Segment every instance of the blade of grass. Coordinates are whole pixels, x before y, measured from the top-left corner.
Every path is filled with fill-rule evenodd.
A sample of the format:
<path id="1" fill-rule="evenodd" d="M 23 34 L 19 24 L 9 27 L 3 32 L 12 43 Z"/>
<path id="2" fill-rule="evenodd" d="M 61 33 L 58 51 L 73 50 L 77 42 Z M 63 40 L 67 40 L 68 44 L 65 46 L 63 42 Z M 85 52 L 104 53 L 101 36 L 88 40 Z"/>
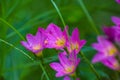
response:
<path id="1" fill-rule="evenodd" d="M 20 33 L 11 25 L 6 21 L 4 19 L 0 18 L 0 22 L 1 21 L 7 25 L 17 33 L 22 40 L 25 40 L 23 36 L 20 34 L 22 33 Z"/>
<path id="2" fill-rule="evenodd" d="M 9 80 L 18 80 L 19 79 L 18 74 L 18 72 L 17 71 L 13 71 L 12 73 L 11 71 L 11 79 Z M 13 70 L 15 65 L 14 60 L 14 55 L 10 55 L 11 66 Z"/>
<path id="3" fill-rule="evenodd" d="M 14 48 L 20 52 L 24 55 L 28 57 L 28 58 L 33 61 L 35 60 L 26 53 L 20 49 L 11 44 L 4 40 L 0 39 L 0 41 Z M 40 60 L 39 64 L 41 68 L 45 74 L 45 75 L 47 79 L 48 80 L 50 80 L 48 76 L 42 63 L 41 62 Z"/>
<path id="4" fill-rule="evenodd" d="M 12 47 L 20 52 L 26 56 L 31 60 L 33 60 L 31 61 L 35 60 L 26 53 L 22 50 L 16 47 L 10 43 L 9 43 L 6 41 L 2 39 L 0 39 L 0 41 Z"/>
<path id="5" fill-rule="evenodd" d="M 98 35 L 99 35 L 99 31 L 98 31 L 94 22 L 88 11 L 85 6 L 82 0 L 78 0 L 79 3 L 81 7 L 87 18 L 91 26 L 96 33 Z"/>
<path id="6" fill-rule="evenodd" d="M 95 69 L 94 67 L 89 61 L 83 53 L 84 52 L 80 52 L 80 55 L 83 57 L 87 64 L 90 64 L 88 65 L 92 68 L 91 69 L 95 75 L 96 75 L 98 80 L 100 80 L 100 76 L 99 75 Z M 63 18 L 61 13 L 60 12 L 60 11 L 57 6 L 53 0 L 51 0 L 51 1 L 55 8 L 57 12 L 58 13 L 61 20 L 65 28 L 65 22 Z M 66 32 L 68 33 L 67 29 Z M 67 34 L 68 36 L 70 35 L 68 34 Z"/>
<path id="7" fill-rule="evenodd" d="M 66 28 L 66 25 L 61 13 L 55 2 L 52 0 L 51 1 L 57 12 L 62 22 L 66 32 L 67 32 L 67 35 L 69 39 L 69 34 Z"/>
<path id="8" fill-rule="evenodd" d="M 65 23 L 65 22 L 60 12 L 60 11 L 57 6 L 53 0 L 51 0 L 51 1 L 55 8 L 58 13 L 59 16 L 62 22 L 64 27 L 66 26 Z"/>
<path id="9" fill-rule="evenodd" d="M 41 80 L 43 80 L 44 76 L 44 72 L 41 76 Z"/>
<path id="10" fill-rule="evenodd" d="M 80 54 L 83 59 L 84 59 L 87 64 L 89 64 L 89 65 L 91 69 L 97 77 L 98 80 L 102 80 L 100 78 L 100 76 L 97 72 L 94 67 L 91 63 L 86 57 L 82 51 L 81 50 Z"/>
<path id="11" fill-rule="evenodd" d="M 51 16 L 49 16 L 55 12 L 56 11 L 51 10 L 47 12 L 45 12 L 36 16 L 28 21 L 23 25 L 20 27 L 23 27 L 17 30 L 20 32 L 21 32 L 32 27 L 32 26 L 36 25 L 36 22 L 38 25 L 39 22 L 42 23 L 46 22 L 47 20 L 51 19 Z M 11 32 L 11 33 L 7 35 L 7 38 L 9 38 L 15 35 L 15 32 Z M 47 18 L 41 21 L 41 22 L 38 20 L 45 18 L 43 17 L 47 17 Z"/>
<path id="12" fill-rule="evenodd" d="M 17 7 L 20 2 L 19 0 L 15 0 L 17 1 L 13 3 L 15 4 L 13 5 L 9 8 L 9 10 L 6 14 L 5 18 L 7 19 L 12 13 L 12 11 L 13 13 L 16 8 L 17 10 Z"/>

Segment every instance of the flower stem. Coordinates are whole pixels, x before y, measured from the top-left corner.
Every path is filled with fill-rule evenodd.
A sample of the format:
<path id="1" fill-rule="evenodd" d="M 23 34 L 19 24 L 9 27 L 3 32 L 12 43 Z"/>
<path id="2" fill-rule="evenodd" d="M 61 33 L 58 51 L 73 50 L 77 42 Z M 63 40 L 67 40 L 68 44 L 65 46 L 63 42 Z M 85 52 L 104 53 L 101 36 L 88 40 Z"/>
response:
<path id="1" fill-rule="evenodd" d="M 102 80 L 100 78 L 100 76 L 97 72 L 94 67 L 86 57 L 82 51 L 81 50 L 80 54 L 82 57 L 90 67 L 91 69 L 97 77 L 98 80 Z"/>
<path id="2" fill-rule="evenodd" d="M 87 18 L 92 28 L 93 28 L 97 35 L 99 35 L 99 31 L 97 29 L 93 20 L 85 6 L 82 0 L 78 0 L 81 7 Z"/>
<path id="3" fill-rule="evenodd" d="M 47 80 L 50 80 L 48 76 L 42 63 L 43 62 L 40 62 L 40 66 L 43 71 L 43 72 L 45 75 Z"/>
<path id="4" fill-rule="evenodd" d="M 62 22 L 64 27 L 66 26 L 65 23 L 65 22 L 60 11 L 57 6 L 53 0 L 51 0 L 51 1 L 55 8 L 58 13 L 59 16 Z"/>
<path id="5" fill-rule="evenodd" d="M 6 21 L 4 19 L 0 18 L 0 22 L 1 21 L 6 24 L 17 33 L 22 40 L 25 40 L 23 36 L 22 36 L 20 32 L 19 32 L 10 24 Z"/>

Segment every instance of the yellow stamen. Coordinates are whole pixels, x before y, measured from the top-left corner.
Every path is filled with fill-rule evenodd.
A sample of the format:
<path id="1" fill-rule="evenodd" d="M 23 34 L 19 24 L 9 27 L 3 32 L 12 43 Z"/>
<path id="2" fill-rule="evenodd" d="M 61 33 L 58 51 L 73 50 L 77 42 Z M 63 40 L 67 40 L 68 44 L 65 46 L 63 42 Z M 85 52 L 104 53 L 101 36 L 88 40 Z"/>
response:
<path id="1" fill-rule="evenodd" d="M 68 73 L 74 72 L 73 71 L 75 67 L 76 66 L 71 65 L 73 66 L 68 66 L 65 68 L 65 72 Z"/>
<path id="2" fill-rule="evenodd" d="M 111 48 L 113 49 L 109 49 L 109 56 L 110 56 L 114 55 L 117 51 L 116 48 Z"/>
<path id="3" fill-rule="evenodd" d="M 41 49 L 41 46 L 39 45 L 35 45 L 37 46 L 33 46 L 33 50 L 37 50 Z"/>
<path id="4" fill-rule="evenodd" d="M 71 49 L 74 50 L 78 50 L 79 48 L 79 44 L 77 43 L 72 43 L 71 45 Z"/>
<path id="5" fill-rule="evenodd" d="M 60 47 L 63 46 L 64 46 L 65 42 L 65 39 L 63 38 L 60 39 L 59 37 L 56 42 L 56 45 Z"/>

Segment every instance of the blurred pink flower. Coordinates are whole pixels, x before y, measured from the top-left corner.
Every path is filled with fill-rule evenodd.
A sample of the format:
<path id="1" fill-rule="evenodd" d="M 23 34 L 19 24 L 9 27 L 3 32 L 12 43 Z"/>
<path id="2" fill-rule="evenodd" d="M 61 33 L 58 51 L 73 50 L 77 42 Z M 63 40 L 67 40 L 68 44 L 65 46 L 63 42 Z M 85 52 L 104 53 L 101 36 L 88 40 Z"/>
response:
<path id="1" fill-rule="evenodd" d="M 27 39 L 27 43 L 26 41 L 21 41 L 21 44 L 27 49 L 31 51 L 37 55 L 41 54 L 41 52 L 44 48 L 44 43 L 45 39 L 44 30 L 43 28 L 38 28 L 38 30 L 35 36 L 34 36 L 31 34 L 27 34 L 26 39 Z"/>
<path id="2" fill-rule="evenodd" d="M 76 54 L 79 53 L 80 49 L 85 45 L 86 41 L 87 40 L 80 40 L 79 36 L 80 38 L 79 33 L 79 32 L 78 28 L 75 28 L 72 33 L 72 36 L 71 36 L 69 41 L 67 43 L 67 48 L 70 54 L 73 50 L 74 50 Z"/>
<path id="3" fill-rule="evenodd" d="M 103 27 L 103 30 L 106 35 L 107 35 L 107 39 L 120 45 L 120 18 L 118 17 L 112 16 L 112 20 L 115 25 L 116 26 L 108 27 Z"/>
<path id="4" fill-rule="evenodd" d="M 63 32 L 60 28 L 61 27 L 59 27 L 56 25 L 52 23 L 50 24 L 49 24 L 46 30 L 47 40 L 45 41 L 47 49 L 48 48 L 52 48 L 59 49 L 63 49 L 66 45 L 67 37 L 65 29 Z"/>
<path id="5" fill-rule="evenodd" d="M 80 61 L 80 60 L 81 59 L 77 58 L 77 54 L 74 52 L 70 53 L 68 57 L 65 55 L 63 55 L 67 53 L 65 52 L 61 52 L 63 53 L 60 53 L 58 57 L 59 57 L 60 63 L 56 62 L 51 63 L 50 66 L 50 67 L 56 71 L 57 71 L 56 76 L 57 77 L 67 76 L 70 75 L 74 74 L 75 71 Z"/>
<path id="6" fill-rule="evenodd" d="M 116 2 L 120 4 L 120 0 L 116 0 Z"/>
<path id="7" fill-rule="evenodd" d="M 102 36 L 98 36 L 98 43 L 94 43 L 93 42 L 92 47 L 98 51 L 98 53 L 93 57 L 92 62 L 92 63 L 101 62 L 108 67 L 112 69 L 113 69 L 117 70 L 119 67 L 119 65 L 115 57 L 118 53 L 118 51 L 114 45 L 103 37 Z"/>
<path id="8" fill-rule="evenodd" d="M 115 27 L 105 27 L 104 25 L 103 30 L 106 35 L 107 35 L 107 39 L 113 42 L 115 41 L 115 36 L 116 38 L 115 34 L 116 36 L 116 31 Z"/>

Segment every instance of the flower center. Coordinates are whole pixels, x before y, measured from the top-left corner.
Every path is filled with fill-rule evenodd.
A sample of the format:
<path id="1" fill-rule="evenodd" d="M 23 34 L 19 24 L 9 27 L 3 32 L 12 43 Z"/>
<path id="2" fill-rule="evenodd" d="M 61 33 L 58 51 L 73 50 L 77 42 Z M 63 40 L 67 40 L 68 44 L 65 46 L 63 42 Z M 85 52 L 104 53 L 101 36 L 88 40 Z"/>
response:
<path id="1" fill-rule="evenodd" d="M 34 47 L 33 45 L 33 50 L 38 50 L 42 47 L 39 45 L 35 45 Z"/>
<path id="2" fill-rule="evenodd" d="M 114 55 L 117 51 L 116 48 L 113 48 L 109 50 L 109 56 L 110 56 Z"/>
<path id="3" fill-rule="evenodd" d="M 68 66 L 65 68 L 65 72 L 68 73 L 72 73 L 75 67 L 76 66 L 71 65 L 73 66 Z"/>
<path id="4" fill-rule="evenodd" d="M 56 42 L 56 45 L 59 46 L 64 46 L 65 42 L 65 39 L 63 38 L 60 39 L 59 37 Z"/>
<path id="5" fill-rule="evenodd" d="M 74 43 L 76 44 L 72 43 L 71 45 L 71 49 L 74 50 L 78 50 L 79 48 L 79 47 L 78 43 Z"/>

